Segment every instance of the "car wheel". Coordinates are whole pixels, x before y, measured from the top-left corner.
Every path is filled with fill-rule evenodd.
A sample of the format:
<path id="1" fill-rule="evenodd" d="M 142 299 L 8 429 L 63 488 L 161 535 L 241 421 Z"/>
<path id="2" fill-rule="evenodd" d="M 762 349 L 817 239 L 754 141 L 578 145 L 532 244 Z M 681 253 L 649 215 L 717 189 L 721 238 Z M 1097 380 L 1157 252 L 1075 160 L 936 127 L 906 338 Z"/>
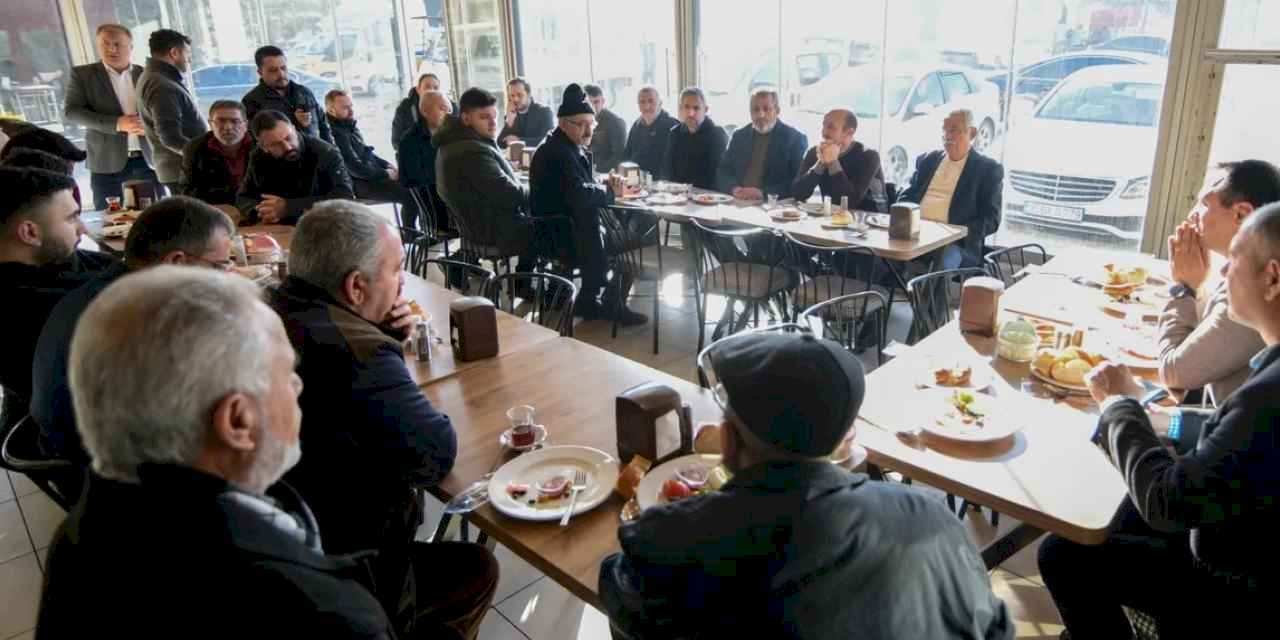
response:
<path id="1" fill-rule="evenodd" d="M 995 134 L 995 125 L 989 118 L 984 120 L 978 129 L 977 136 L 973 145 L 975 149 L 984 154 L 993 143 Z"/>
<path id="2" fill-rule="evenodd" d="M 909 176 L 909 161 L 905 149 L 895 146 L 888 153 L 884 166 L 887 181 L 898 185 L 899 190 L 904 189 L 906 181 Z"/>

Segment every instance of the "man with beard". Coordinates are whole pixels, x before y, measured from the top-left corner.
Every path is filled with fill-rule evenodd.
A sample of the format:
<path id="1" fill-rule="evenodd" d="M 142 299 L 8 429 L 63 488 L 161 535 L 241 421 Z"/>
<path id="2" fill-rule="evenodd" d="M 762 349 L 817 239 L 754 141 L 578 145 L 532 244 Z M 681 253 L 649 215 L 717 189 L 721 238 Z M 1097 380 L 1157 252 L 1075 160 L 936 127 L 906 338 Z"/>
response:
<path id="1" fill-rule="evenodd" d="M 294 224 L 317 202 L 328 199 L 353 199 L 354 195 L 351 180 L 338 150 L 327 142 L 307 135 L 300 135 L 284 113 L 268 109 L 253 117 L 251 129 L 259 145 L 251 154 L 247 171 L 237 196 L 237 208 L 248 223 Z"/>
<path id="2" fill-rule="evenodd" d="M 637 100 L 640 116 L 633 124 L 626 138 L 626 144 L 623 155 L 625 160 L 637 163 L 643 171 L 649 172 L 656 178 L 662 177 L 662 163 L 672 131 L 680 123 L 662 108 L 662 99 L 657 89 L 651 86 L 647 86 L 640 89 L 637 95 Z"/>
<path id="3" fill-rule="evenodd" d="M 697 87 L 688 87 L 680 94 L 680 123 L 672 128 L 663 163 L 662 177 L 673 182 L 688 184 L 698 188 L 713 190 L 717 189 L 717 171 L 725 151 L 728 138 L 724 130 L 708 116 L 709 108 L 703 91 Z"/>
<path id="4" fill-rule="evenodd" d="M 278 47 L 269 45 L 258 48 L 254 56 L 260 82 L 242 98 L 249 120 L 254 119 L 259 112 L 273 110 L 286 114 L 296 129 L 303 134 L 333 143 L 332 133 L 321 105 L 310 89 L 300 83 L 294 82 L 289 78 L 286 54 Z"/>
<path id="5" fill-rule="evenodd" d="M 719 167 L 718 175 L 719 189 L 739 200 L 764 200 L 766 195 L 786 197 L 790 194 L 792 182 L 798 174 L 807 145 L 807 136 L 779 120 L 780 106 L 777 92 L 769 90 L 757 90 L 750 99 L 751 127 L 738 129 L 732 137 Z"/>
<path id="6" fill-rule="evenodd" d="M 416 206 L 410 191 L 398 183 L 399 171 L 392 163 L 376 155 L 373 147 L 366 144 L 357 122 L 352 98 L 345 90 L 335 89 L 328 92 L 325 97 L 325 116 L 328 121 L 335 145 L 341 153 L 344 165 L 352 181 L 354 193 L 357 198 L 385 202 L 398 202 L 404 215 L 415 217 Z"/>
<path id="7" fill-rule="evenodd" d="M 261 300 L 257 286 L 240 276 L 165 265 L 120 279 L 91 304 L 79 323 L 71 349 L 70 372 L 80 430 L 94 464 L 86 495 L 59 528 L 50 547 L 38 623 L 40 637 L 79 637 L 92 633 L 146 637 L 184 636 L 218 638 L 243 636 L 393 638 L 387 615 L 358 579 L 363 574 L 359 559 L 326 555 L 323 539 L 305 503 L 288 486 L 275 482 L 299 460 L 301 379 L 294 373 L 295 356 L 279 319 Z M 104 582 L 105 576 L 128 576 L 127 590 Z"/>
<path id="8" fill-rule="evenodd" d="M 71 194 L 75 183 L 68 176 L 38 169 L 0 167 L 0 184 L 6 185 L 6 197 L 0 200 L 0 295 L 5 301 L 6 309 L 0 329 L 6 339 L 5 355 L 0 361 L 0 384 L 4 389 L 4 424 L 11 424 L 27 413 L 31 394 L 32 363 L 36 341 L 52 309 L 68 292 L 79 287 L 116 262 L 107 254 L 75 249 L 84 230 L 80 217 L 80 207 Z"/>
<path id="9" fill-rule="evenodd" d="M 292 238 L 288 278 L 270 299 L 299 355 L 298 372 L 306 386 L 299 401 L 304 413 L 303 462 L 287 477 L 314 510 L 329 550 L 343 554 L 371 548 L 379 552 L 372 566 L 377 595 L 400 631 L 409 632 L 429 623 L 447 625 L 466 638 L 473 639 L 497 584 L 497 564 L 482 545 L 463 543 L 414 544 L 414 537 L 423 517 L 415 487 L 435 484 L 453 469 L 458 443 L 450 418 L 434 409 L 405 365 L 403 345 L 412 323 L 408 301 L 402 297 L 404 249 L 395 228 L 364 205 L 334 200 L 320 204 L 300 222 Z"/>
<path id="10" fill-rule="evenodd" d="M 181 184 L 181 194 L 215 205 L 234 205 L 239 188 L 246 172 L 249 158 L 254 146 L 254 140 L 247 135 L 248 123 L 244 106 L 237 102 L 226 100 L 218 100 L 210 107 L 210 117 L 213 127 L 211 131 L 192 140 L 184 150 Z"/>
<path id="11" fill-rule="evenodd" d="M 504 148 L 514 141 L 520 141 L 530 148 L 540 145 L 555 126 L 552 110 L 548 107 L 533 101 L 531 85 L 523 78 L 517 77 L 507 83 L 507 110 L 503 128 L 499 135 L 499 143 Z"/>
<path id="12" fill-rule="evenodd" d="M 137 107 L 148 143 L 152 150 L 152 163 L 158 179 L 172 193 L 180 193 L 181 168 L 183 152 L 189 141 L 209 130 L 193 96 L 184 81 L 184 75 L 190 72 L 192 55 L 190 38 L 176 31 L 161 29 L 152 33 L 149 39 L 150 57 L 136 85 Z"/>

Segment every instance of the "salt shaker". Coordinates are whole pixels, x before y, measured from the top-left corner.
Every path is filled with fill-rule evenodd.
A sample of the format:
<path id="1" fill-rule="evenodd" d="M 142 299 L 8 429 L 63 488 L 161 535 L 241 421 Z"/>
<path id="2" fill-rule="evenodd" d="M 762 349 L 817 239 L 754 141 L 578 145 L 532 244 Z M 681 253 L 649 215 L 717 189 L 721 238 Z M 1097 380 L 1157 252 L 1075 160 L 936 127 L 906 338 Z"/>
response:
<path id="1" fill-rule="evenodd" d="M 417 323 L 414 334 L 414 339 L 418 362 L 430 362 L 432 359 L 432 338 L 430 334 L 430 326 L 425 320 Z"/>

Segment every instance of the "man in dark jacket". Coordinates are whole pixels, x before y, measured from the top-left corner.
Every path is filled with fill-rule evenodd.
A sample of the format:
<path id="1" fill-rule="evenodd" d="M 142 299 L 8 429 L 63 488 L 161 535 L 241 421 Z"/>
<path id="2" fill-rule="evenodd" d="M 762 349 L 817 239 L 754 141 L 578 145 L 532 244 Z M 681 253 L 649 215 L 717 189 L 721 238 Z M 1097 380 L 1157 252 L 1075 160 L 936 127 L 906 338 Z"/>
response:
<path id="1" fill-rule="evenodd" d="M 268 490 L 298 459 L 300 382 L 293 371 L 295 358 L 279 319 L 261 301 L 257 286 L 238 276 L 180 267 L 161 267 L 123 278 L 100 296 L 86 311 L 69 359 L 81 429 L 94 464 L 86 495 L 58 529 L 49 552 L 38 622 L 38 638 L 69 638 L 96 634 L 165 637 L 226 638 L 250 634 L 265 637 L 327 637 L 385 639 L 395 637 L 387 615 L 360 581 L 366 574 L 358 559 L 326 555 L 323 539 L 305 503 L 283 483 Z M 129 589 L 106 587 L 103 576 L 128 576 Z M 212 363 L 217 366 L 172 367 L 174 362 Z M 234 594 L 235 606 L 226 606 L 227 594 Z"/>
<path id="2" fill-rule="evenodd" d="M 703 91 L 697 87 L 688 87 L 681 93 L 680 104 L 681 123 L 671 129 L 668 147 L 665 152 L 662 177 L 673 182 L 689 184 L 702 189 L 717 190 L 717 174 L 729 137 L 708 115 L 709 109 Z"/>
<path id="3" fill-rule="evenodd" d="M 662 165 L 672 130 L 680 123 L 662 108 L 662 99 L 657 89 L 651 86 L 640 88 L 637 98 L 640 115 L 632 125 L 627 137 L 624 152 L 624 159 L 638 164 L 642 170 L 649 172 L 656 178 L 664 178 Z"/>
<path id="4" fill-rule="evenodd" d="M 299 223 L 292 239 L 288 278 L 271 300 L 300 358 L 298 372 L 306 386 L 299 401 L 303 410 L 303 462 L 287 476 L 314 510 L 329 550 L 343 554 L 373 547 L 380 553 L 374 562 L 377 595 L 402 629 L 418 618 L 451 623 L 462 635 L 471 638 L 496 587 L 496 566 L 490 553 L 478 544 L 452 550 L 412 544 L 422 516 L 414 487 L 434 484 L 450 472 L 457 452 L 457 440 L 450 419 L 433 408 L 406 368 L 402 345 L 411 324 L 408 301 L 401 298 L 403 250 L 398 232 L 366 206 L 350 202 L 334 201 L 320 204 Z"/>
<path id="5" fill-rule="evenodd" d="M 436 175 L 443 177 L 438 186 L 440 195 L 456 215 L 465 215 L 468 231 L 479 244 L 495 247 L 502 255 L 520 255 L 523 266 L 516 270 L 527 270 L 529 247 L 534 235 L 532 219 L 528 215 L 528 189 L 522 185 L 506 156 L 497 146 L 498 121 L 497 98 L 482 89 L 472 88 L 462 94 L 460 101 L 461 115 L 459 119 L 448 119 L 434 137 L 438 150 Z"/>
<path id="6" fill-rule="evenodd" d="M 597 127 L 593 135 L 590 150 L 592 155 L 595 171 L 599 173 L 607 173 L 616 169 L 619 163 L 623 161 L 623 155 L 626 144 L 627 126 L 623 119 L 607 108 L 607 102 L 602 88 L 594 84 L 588 84 L 583 87 L 596 114 Z"/>
<path id="7" fill-rule="evenodd" d="M 260 82 L 240 100 L 247 110 L 248 119 L 252 120 L 260 111 L 273 110 L 286 114 L 294 126 L 301 134 L 321 139 L 329 143 L 334 142 L 329 124 L 325 118 L 324 110 L 309 88 L 289 78 L 286 54 L 277 47 L 269 45 L 258 48 L 254 56 Z"/>
<path id="8" fill-rule="evenodd" d="M 415 87 L 411 88 L 407 96 L 398 104 L 393 118 L 391 140 L 393 147 L 398 153 L 402 139 L 413 129 L 416 124 L 422 122 L 421 97 L 430 92 L 445 93 L 436 74 L 428 72 L 421 75 Z M 451 105 L 452 115 L 457 116 L 458 110 L 456 105 Z M 402 168 L 405 163 L 401 162 Z"/>
<path id="9" fill-rule="evenodd" d="M 857 126 L 857 116 L 849 109 L 834 109 L 826 114 L 823 121 L 822 142 L 809 150 L 804 157 L 799 174 L 792 183 L 790 195 L 798 201 L 808 200 L 816 186 L 822 195 L 838 205 L 842 198 L 848 198 L 849 207 L 864 211 L 887 212 L 883 173 L 878 153 L 853 140 Z"/>
<path id="10" fill-rule="evenodd" d="M 3 423 L 14 422 L 26 414 L 31 396 L 31 374 L 36 341 L 52 309 L 68 292 L 79 287 L 117 262 L 105 254 L 75 248 L 84 230 L 80 217 L 80 207 L 72 196 L 73 180 L 67 176 L 37 169 L 0 167 L 0 184 L 5 184 L 5 197 L 0 200 L 0 296 L 5 302 L 6 312 L 0 316 L 0 329 L 7 340 L 4 355 L 0 360 L 0 384 L 4 389 Z"/>
<path id="11" fill-rule="evenodd" d="M 712 345 L 699 363 L 726 415 L 718 429 L 723 462 L 733 479 L 715 492 L 651 508 L 618 530 L 622 551 L 603 560 L 600 576 L 600 598 L 619 638 L 738 637 L 813 639 L 840 638 L 1013 638 L 1014 625 L 1003 603 L 994 595 L 981 559 L 962 526 L 940 502 L 909 486 L 869 481 L 865 474 L 852 474 L 830 463 L 828 456 L 846 438 L 864 396 L 864 378 L 859 359 L 837 343 L 805 335 L 757 332 L 732 336 Z"/>
<path id="12" fill-rule="evenodd" d="M 345 90 L 335 89 L 325 95 L 326 115 L 335 145 L 341 153 L 344 164 L 351 179 L 355 196 L 361 199 L 399 203 L 402 216 L 415 219 L 416 206 L 410 191 L 398 183 L 399 170 L 388 161 L 376 155 L 373 146 L 366 145 L 357 123 L 352 99 Z"/>
<path id="13" fill-rule="evenodd" d="M 943 125 L 945 149 L 922 154 L 916 161 L 916 169 L 907 188 L 899 195 L 898 200 L 920 204 L 922 218 L 967 227 L 968 233 L 962 243 L 953 243 L 941 250 L 940 268 L 949 269 L 964 266 L 980 266 L 985 237 L 997 231 L 1001 220 L 1003 169 L 999 162 L 972 149 L 972 142 L 977 134 L 971 110 L 958 110 L 948 115 Z"/>
<path id="14" fill-rule="evenodd" d="M 1101 545 L 1085 546 L 1052 535 L 1040 547 L 1039 568 L 1072 638 L 1129 637 L 1130 630 L 1122 604 L 1155 617 L 1161 637 L 1249 637 L 1269 618 L 1269 606 L 1280 558 L 1273 534 L 1280 522 L 1280 439 L 1280 233 L 1280 204 L 1270 204 L 1249 215 L 1232 241 L 1225 271 L 1230 311 L 1240 322 L 1257 330 L 1266 345 L 1249 363 L 1253 370 L 1246 382 L 1208 415 L 1190 410 L 1156 411 L 1150 417 L 1136 398 L 1144 393 L 1124 366 L 1104 364 L 1085 376 L 1092 395 L 1102 408 L 1094 438 L 1128 484 L 1129 496 L 1114 521 L 1110 538 Z"/>
<path id="15" fill-rule="evenodd" d="M 588 319 L 603 317 L 617 307 L 614 296 L 628 296 L 630 284 L 625 278 L 616 278 L 602 303 L 600 296 L 607 282 L 608 258 L 601 231 L 600 208 L 612 205 L 623 188 L 621 177 L 616 177 L 607 185 L 595 182 L 590 156 L 585 150 L 590 144 L 595 121 L 594 111 L 580 85 L 570 84 L 565 90 L 563 100 L 558 112 L 559 126 L 534 153 L 530 169 L 531 210 L 534 216 L 568 216 L 572 221 L 572 234 L 566 233 L 556 239 L 560 248 L 572 253 L 582 274 L 582 285 L 574 313 Z M 643 324 L 648 318 L 624 307 L 616 321 L 625 325 Z"/>
<path id="16" fill-rule="evenodd" d="M 525 79 L 517 77 L 507 83 L 507 112 L 505 118 L 505 125 L 499 135 L 499 142 L 504 148 L 514 141 L 520 140 L 529 148 L 539 146 L 556 125 L 551 108 L 532 101 L 531 86 Z"/>
<path id="17" fill-rule="evenodd" d="M 425 91 L 420 99 L 418 120 L 403 138 L 397 156 L 400 166 L 400 186 L 417 190 L 431 210 L 436 231 L 444 231 L 452 228 L 449 212 L 438 192 L 436 160 L 439 146 L 434 137 L 450 118 L 453 107 L 447 97 L 439 91 Z"/>
<path id="18" fill-rule="evenodd" d="M 89 461 L 77 431 L 69 384 L 67 364 L 71 341 L 77 322 L 88 306 L 102 291 L 128 273 L 163 264 L 178 264 L 227 270 L 233 266 L 230 256 L 232 238 L 236 226 L 226 214 L 202 202 L 183 196 L 162 199 L 143 211 L 131 229 L 125 250 L 124 263 L 107 268 L 86 284 L 69 293 L 52 309 L 37 342 L 31 377 L 33 393 L 30 412 L 40 429 L 39 446 L 49 456 L 69 460 L 86 467 Z M 77 496 L 81 487 L 61 487 L 63 495 Z"/>
<path id="19" fill-rule="evenodd" d="M 247 135 L 248 123 L 243 105 L 235 101 L 221 100 L 214 102 L 210 109 L 210 117 L 213 127 L 211 131 L 192 140 L 184 150 L 181 183 L 181 194 L 215 205 L 236 205 L 236 197 L 247 170 L 249 159 L 255 145 L 254 140 Z"/>
<path id="20" fill-rule="evenodd" d="M 173 193 L 180 193 L 180 184 L 183 152 L 190 140 L 208 132 L 208 127 L 194 97 L 183 82 L 183 74 L 190 72 L 192 52 L 190 39 L 181 33 L 167 29 L 153 31 L 149 39 L 150 57 L 136 85 L 137 107 L 148 142 L 152 150 L 152 163 L 159 181 Z"/>
<path id="21" fill-rule="evenodd" d="M 335 147 L 317 138 L 298 134 L 285 115 L 272 109 L 262 112 L 251 121 L 251 128 L 259 146 L 251 154 L 248 169 L 237 196 L 237 206 L 245 220 L 252 224 L 260 221 L 269 224 L 294 224 L 316 203 L 324 199 L 354 199 L 353 187 L 340 153 Z"/>
<path id="22" fill-rule="evenodd" d="M 750 98 L 752 126 L 741 128 L 735 132 L 721 161 L 718 172 L 719 190 L 741 200 L 763 200 L 767 194 L 786 198 L 790 193 L 792 182 L 798 174 L 807 145 L 807 136 L 779 120 L 780 106 L 777 92 L 769 90 L 758 90 Z"/>
<path id="23" fill-rule="evenodd" d="M 95 40 L 99 62 L 77 66 L 72 69 L 66 88 L 64 118 L 85 128 L 85 146 L 88 151 L 94 209 L 107 208 L 106 197 L 122 197 L 122 184 L 129 180 L 143 180 L 159 185 L 156 176 L 149 163 L 150 149 L 137 108 L 135 87 L 144 68 L 131 62 L 134 38 L 128 28 L 118 24 L 107 23 L 97 26 Z"/>

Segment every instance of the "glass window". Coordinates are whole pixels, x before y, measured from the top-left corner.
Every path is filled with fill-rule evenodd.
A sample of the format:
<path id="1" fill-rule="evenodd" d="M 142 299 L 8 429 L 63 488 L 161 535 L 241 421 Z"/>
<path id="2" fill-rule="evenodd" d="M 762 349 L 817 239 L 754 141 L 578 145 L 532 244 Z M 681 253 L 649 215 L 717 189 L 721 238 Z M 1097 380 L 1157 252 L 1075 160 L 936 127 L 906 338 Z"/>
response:
<path id="1" fill-rule="evenodd" d="M 1280 94 L 1274 91 L 1260 91 L 1258 87 L 1275 87 L 1280 79 L 1280 66 L 1268 65 L 1232 64 L 1225 67 L 1209 159 L 1210 169 L 1220 163 L 1252 158 L 1266 160 L 1280 166 L 1280 133 L 1272 127 L 1258 125 L 1272 120 L 1280 107 Z"/>
<path id="2" fill-rule="evenodd" d="M 909 116 L 925 115 L 946 102 L 943 96 L 941 84 L 938 79 L 938 74 L 927 74 L 917 86 L 909 107 L 912 111 Z"/>
<path id="3" fill-rule="evenodd" d="M 1226 0 L 1220 34 L 1220 47 L 1227 49 L 1280 49 L 1280 30 L 1275 29 L 1280 22 L 1280 4 L 1272 0 Z"/>
<path id="4" fill-rule="evenodd" d="M 18 118 L 64 134 L 83 148 L 84 131 L 80 126 L 63 120 L 66 82 L 70 71 L 70 57 L 57 3 L 53 0 L 10 0 L 0 3 L 0 117 Z M 76 176 L 86 197 L 89 193 L 88 174 L 81 162 Z"/>
<path id="5" fill-rule="evenodd" d="M 941 73 L 941 79 L 947 101 L 958 99 L 963 96 L 973 93 L 973 89 L 970 85 L 965 75 L 961 73 L 951 72 L 951 73 Z"/>
<path id="6" fill-rule="evenodd" d="M 768 25 L 776 25 L 781 18 L 779 0 L 699 0 L 695 37 L 699 84 L 707 95 L 710 119 L 730 131 L 750 123 L 749 99 L 751 93 L 766 78 L 772 81 L 771 86 L 781 88 L 786 82 L 787 69 L 783 67 L 779 30 Z M 743 32 L 746 24 L 760 25 L 748 34 Z M 793 3 L 795 11 L 804 11 L 806 3 Z M 781 118 L 786 120 L 788 116 L 784 108 Z"/>

